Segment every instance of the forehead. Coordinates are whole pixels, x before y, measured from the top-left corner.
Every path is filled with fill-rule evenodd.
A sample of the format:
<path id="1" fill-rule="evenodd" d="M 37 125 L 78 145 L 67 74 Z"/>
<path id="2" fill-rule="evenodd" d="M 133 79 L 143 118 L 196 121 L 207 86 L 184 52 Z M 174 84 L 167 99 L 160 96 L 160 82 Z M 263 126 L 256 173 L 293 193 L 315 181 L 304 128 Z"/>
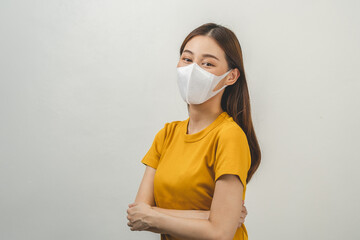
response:
<path id="1" fill-rule="evenodd" d="M 187 49 L 193 52 L 194 54 L 195 55 L 210 54 L 214 55 L 220 59 L 225 59 L 225 54 L 223 50 L 222 49 L 213 38 L 206 36 L 196 36 L 194 37 L 188 41 L 183 50 Z"/>

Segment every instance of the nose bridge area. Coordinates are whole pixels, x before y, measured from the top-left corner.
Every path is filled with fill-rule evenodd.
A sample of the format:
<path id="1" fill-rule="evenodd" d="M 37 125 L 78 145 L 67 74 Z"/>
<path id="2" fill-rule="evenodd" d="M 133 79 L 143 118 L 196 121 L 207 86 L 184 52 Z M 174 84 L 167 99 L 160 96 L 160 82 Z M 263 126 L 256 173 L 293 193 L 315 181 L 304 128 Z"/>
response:
<path id="1" fill-rule="evenodd" d="M 193 62 L 195 63 L 199 66 L 201 66 L 201 59 L 199 57 L 197 60 L 196 58 L 196 61 Z"/>
<path id="2" fill-rule="evenodd" d="M 193 61 L 192 65 L 193 64 L 194 65 L 198 65 L 200 68 L 201 63 L 197 61 Z"/>

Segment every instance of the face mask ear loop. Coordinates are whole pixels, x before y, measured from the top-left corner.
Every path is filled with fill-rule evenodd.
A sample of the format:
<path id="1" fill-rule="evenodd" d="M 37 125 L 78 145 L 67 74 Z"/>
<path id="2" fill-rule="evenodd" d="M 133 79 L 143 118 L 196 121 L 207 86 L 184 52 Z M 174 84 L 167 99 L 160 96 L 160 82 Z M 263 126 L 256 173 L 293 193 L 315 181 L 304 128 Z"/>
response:
<path id="1" fill-rule="evenodd" d="M 224 74 L 226 76 L 224 78 L 228 76 L 228 74 L 234 69 L 230 69 L 229 71 Z M 225 83 L 224 87 L 228 86 L 226 85 Z"/>
<path id="2" fill-rule="evenodd" d="M 226 78 L 226 76 L 234 69 L 231 69 L 224 74 Z"/>
<path id="3" fill-rule="evenodd" d="M 211 91 L 216 95 L 223 89 L 229 85 L 224 84 L 224 86 L 214 92 L 215 91 Z M 232 69 L 231 68 L 228 72 L 224 73 L 221 77 L 221 79 L 223 79 L 230 73 Z"/>

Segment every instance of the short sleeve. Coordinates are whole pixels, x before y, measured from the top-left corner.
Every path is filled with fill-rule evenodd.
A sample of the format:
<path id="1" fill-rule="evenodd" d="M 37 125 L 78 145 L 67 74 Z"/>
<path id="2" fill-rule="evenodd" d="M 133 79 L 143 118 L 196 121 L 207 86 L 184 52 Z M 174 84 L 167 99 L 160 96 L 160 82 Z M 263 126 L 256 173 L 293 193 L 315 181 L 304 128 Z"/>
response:
<path id="1" fill-rule="evenodd" d="M 225 130 L 219 135 L 214 164 L 215 181 L 221 176 L 225 174 L 231 174 L 238 175 L 245 188 L 246 188 L 246 182 L 248 171 L 251 165 L 251 156 L 249 147 L 246 135 L 240 127 L 236 125 Z"/>
<path id="2" fill-rule="evenodd" d="M 165 141 L 166 135 L 166 130 L 167 122 L 164 127 L 156 134 L 152 144 L 150 148 L 141 161 L 141 163 L 142 163 L 151 167 L 157 169 L 158 164 L 161 156 L 163 146 Z"/>

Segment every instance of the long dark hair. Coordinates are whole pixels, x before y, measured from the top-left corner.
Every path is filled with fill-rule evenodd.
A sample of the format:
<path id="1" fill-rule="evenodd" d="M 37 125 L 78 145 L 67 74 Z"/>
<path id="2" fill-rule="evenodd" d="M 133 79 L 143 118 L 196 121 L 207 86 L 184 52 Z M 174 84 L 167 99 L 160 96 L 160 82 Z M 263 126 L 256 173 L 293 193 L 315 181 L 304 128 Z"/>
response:
<path id="1" fill-rule="evenodd" d="M 213 38 L 219 45 L 225 53 L 228 66 L 228 70 L 236 68 L 240 71 L 240 75 L 235 83 L 226 87 L 221 100 L 221 106 L 224 112 L 225 110 L 243 130 L 247 137 L 251 154 L 251 166 L 248 172 L 246 183 L 248 183 L 259 166 L 261 161 L 261 152 L 254 129 L 251 116 L 250 101 L 244 68 L 241 46 L 236 36 L 232 31 L 225 27 L 214 23 L 206 23 L 193 30 L 184 40 L 180 48 L 180 56 L 181 56 L 185 46 L 189 40 L 196 36 L 201 35 Z"/>

